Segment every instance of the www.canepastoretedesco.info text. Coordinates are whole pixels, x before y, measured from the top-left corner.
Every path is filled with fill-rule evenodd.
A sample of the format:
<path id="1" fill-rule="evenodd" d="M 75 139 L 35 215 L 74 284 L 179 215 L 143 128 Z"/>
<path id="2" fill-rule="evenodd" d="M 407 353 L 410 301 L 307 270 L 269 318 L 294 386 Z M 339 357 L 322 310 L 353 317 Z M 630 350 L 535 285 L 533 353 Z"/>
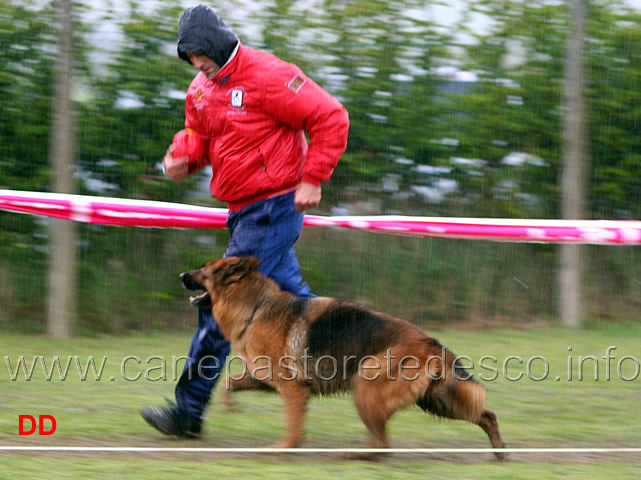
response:
<path id="1" fill-rule="evenodd" d="M 185 366 L 190 362 L 189 375 L 213 380 L 223 375 L 238 380 L 248 376 L 260 381 L 272 380 L 276 375 L 280 381 L 311 380 L 331 381 L 340 376 L 358 375 L 365 380 L 373 381 L 384 375 L 389 380 L 413 381 L 424 375 L 432 381 L 439 381 L 449 369 L 433 368 L 447 356 L 433 356 L 423 364 L 414 356 L 396 357 L 389 351 L 383 356 L 345 356 L 339 359 L 327 355 L 313 357 L 306 350 L 301 357 L 284 356 L 277 361 L 265 356 L 248 359 L 232 355 L 222 360 L 209 355 L 192 363 L 187 356 L 174 356 L 170 358 L 154 355 L 144 358 L 134 355 L 112 360 L 107 356 L 47 356 L 43 355 L 4 357 L 9 379 L 14 382 L 39 380 L 64 382 L 73 379 L 83 381 L 177 381 L 185 370 Z M 471 377 L 481 381 L 490 382 L 502 379 L 509 381 L 607 381 L 618 380 L 628 382 L 637 380 L 641 372 L 641 364 L 636 356 L 617 353 L 617 346 L 608 346 L 601 355 L 575 355 L 569 346 L 565 365 L 555 365 L 555 370 L 562 373 L 553 373 L 551 363 L 543 354 L 524 357 L 517 355 L 498 356 L 486 354 L 475 359 L 464 354 L 455 358 L 449 371 L 463 381 Z"/>

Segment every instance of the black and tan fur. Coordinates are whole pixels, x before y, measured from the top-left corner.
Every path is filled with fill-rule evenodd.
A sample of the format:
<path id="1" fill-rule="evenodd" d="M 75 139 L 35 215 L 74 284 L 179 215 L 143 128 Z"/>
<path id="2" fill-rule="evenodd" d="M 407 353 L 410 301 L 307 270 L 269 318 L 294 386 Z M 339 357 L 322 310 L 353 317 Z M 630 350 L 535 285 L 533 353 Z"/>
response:
<path id="1" fill-rule="evenodd" d="M 201 269 L 181 274 L 183 285 L 191 290 L 204 289 L 206 293 L 191 300 L 195 304 L 213 303 L 214 317 L 239 357 L 246 359 L 248 367 L 247 378 L 238 384 L 251 387 L 251 373 L 280 393 L 284 401 L 287 421 L 287 435 L 276 447 L 290 448 L 298 446 L 301 441 L 305 409 L 310 395 L 351 391 L 361 418 L 371 434 L 370 448 L 387 448 L 386 423 L 395 411 L 415 404 L 436 416 L 466 420 L 478 425 L 488 434 L 493 448 L 504 448 L 495 413 L 485 408 L 486 391 L 455 362 L 456 355 L 409 322 L 367 309 L 354 303 L 327 297 L 302 299 L 281 290 L 276 283 L 256 271 L 260 261 L 252 257 L 231 257 L 208 262 Z M 503 458 L 502 452 L 496 452 L 497 458 Z M 337 367 L 332 364 L 331 358 L 336 359 Z"/>

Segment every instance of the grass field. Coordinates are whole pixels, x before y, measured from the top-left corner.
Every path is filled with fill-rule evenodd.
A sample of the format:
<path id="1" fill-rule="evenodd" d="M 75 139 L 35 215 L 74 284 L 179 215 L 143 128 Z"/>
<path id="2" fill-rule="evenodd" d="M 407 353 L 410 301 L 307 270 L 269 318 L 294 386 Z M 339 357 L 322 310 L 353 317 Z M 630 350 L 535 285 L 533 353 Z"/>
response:
<path id="1" fill-rule="evenodd" d="M 137 414 L 140 406 L 163 403 L 163 396 L 171 398 L 182 363 L 174 369 L 172 358 L 185 355 L 190 339 L 185 333 L 154 333 L 150 335 L 53 340 L 43 337 L 3 334 L 0 340 L 0 445 L 68 446 L 231 447 L 261 447 L 277 441 L 283 433 L 281 402 L 277 394 L 246 392 L 236 395 L 237 410 L 223 406 L 219 389 L 211 406 L 204 437 L 196 442 L 166 438 L 150 429 Z M 482 374 L 488 393 L 488 406 L 497 411 L 503 436 L 509 447 L 641 447 L 639 412 L 641 396 L 639 369 L 641 325 L 614 325 L 578 330 L 551 328 L 519 330 L 445 330 L 428 332 L 459 354 L 477 378 Z M 492 454 L 393 454 L 375 462 L 347 460 L 332 454 L 155 453 L 0 452 L 0 478 L 134 479 L 203 478 L 342 478 L 572 479 L 637 479 L 641 468 L 639 454 L 513 454 L 508 462 L 494 462 Z M 478 427 L 467 423 L 434 419 L 414 407 L 396 415 L 388 426 L 393 448 L 489 448 L 487 437 Z M 333 448 L 365 446 L 367 435 L 349 396 L 313 399 L 308 410 L 305 447 Z M 54 435 L 18 435 L 18 415 L 53 415 L 58 425 Z M 63 375 L 68 358 L 72 358 L 64 381 L 57 370 L 50 375 L 54 355 L 60 358 Z M 35 364 L 29 381 L 24 370 L 16 371 L 21 355 L 28 370 Z M 89 357 L 94 359 L 98 372 L 85 373 Z M 610 347 L 609 369 L 604 357 Z M 84 373 L 78 372 L 74 357 Z M 162 369 L 161 357 L 168 362 Z"/>

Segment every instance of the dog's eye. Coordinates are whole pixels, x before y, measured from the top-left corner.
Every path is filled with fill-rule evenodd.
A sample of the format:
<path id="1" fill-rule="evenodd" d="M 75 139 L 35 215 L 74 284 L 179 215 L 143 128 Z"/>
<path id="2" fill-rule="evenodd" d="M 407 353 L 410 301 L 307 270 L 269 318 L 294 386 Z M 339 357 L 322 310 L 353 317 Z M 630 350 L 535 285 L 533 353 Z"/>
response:
<path id="1" fill-rule="evenodd" d="M 219 270 L 212 269 L 205 266 L 200 271 L 202 278 L 207 278 L 211 279 L 212 278 L 216 275 Z"/>

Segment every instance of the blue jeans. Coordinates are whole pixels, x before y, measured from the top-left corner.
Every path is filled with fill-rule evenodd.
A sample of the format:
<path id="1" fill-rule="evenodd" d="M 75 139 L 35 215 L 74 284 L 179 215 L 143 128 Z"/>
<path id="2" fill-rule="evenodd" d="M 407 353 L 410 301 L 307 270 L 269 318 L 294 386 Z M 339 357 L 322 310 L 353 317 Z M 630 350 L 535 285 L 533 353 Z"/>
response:
<path id="1" fill-rule="evenodd" d="M 297 212 L 294 203 L 294 192 L 278 197 L 259 201 L 249 205 L 236 213 L 230 213 L 226 222 L 231 236 L 224 257 L 247 255 L 251 255 L 261 260 L 261 264 L 257 270 L 276 281 L 283 289 L 301 297 L 313 297 L 309 286 L 303 281 L 294 247 L 302 229 L 304 214 Z M 177 407 L 191 416 L 201 418 L 223 368 L 226 358 L 230 352 L 230 344 L 224 337 L 213 316 L 211 308 L 199 308 L 198 328 L 192 340 L 187 362 L 176 387 Z"/>

